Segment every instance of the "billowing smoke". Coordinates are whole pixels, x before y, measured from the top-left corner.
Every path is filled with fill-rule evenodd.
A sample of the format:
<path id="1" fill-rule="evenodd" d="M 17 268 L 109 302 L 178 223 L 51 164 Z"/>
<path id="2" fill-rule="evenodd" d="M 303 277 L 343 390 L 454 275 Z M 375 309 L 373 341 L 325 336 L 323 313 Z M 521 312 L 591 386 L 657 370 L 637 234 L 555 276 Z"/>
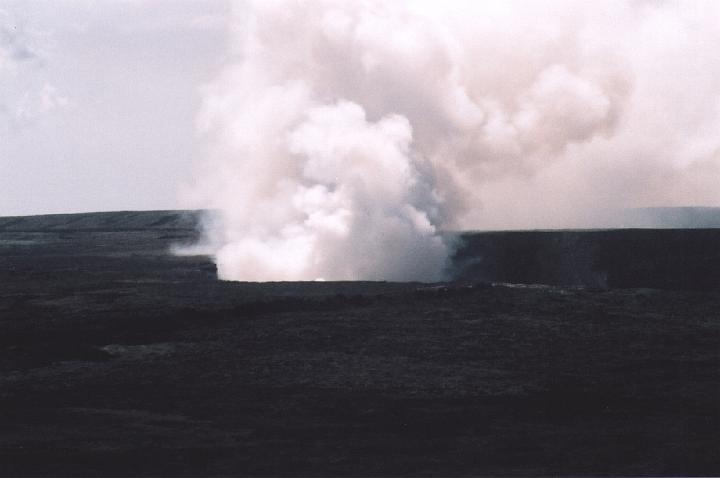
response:
<path id="1" fill-rule="evenodd" d="M 223 278 L 241 280 L 359 279 L 440 280 L 451 247 L 440 231 L 457 228 L 564 227 L 594 225 L 606 210 L 622 207 L 718 204 L 720 171 L 720 7 L 713 2 L 607 1 L 560 1 L 256 0 L 237 2 L 230 29 L 232 42 L 226 67 L 204 90 L 199 126 L 208 144 L 195 202 L 216 212 L 206 236 Z"/>

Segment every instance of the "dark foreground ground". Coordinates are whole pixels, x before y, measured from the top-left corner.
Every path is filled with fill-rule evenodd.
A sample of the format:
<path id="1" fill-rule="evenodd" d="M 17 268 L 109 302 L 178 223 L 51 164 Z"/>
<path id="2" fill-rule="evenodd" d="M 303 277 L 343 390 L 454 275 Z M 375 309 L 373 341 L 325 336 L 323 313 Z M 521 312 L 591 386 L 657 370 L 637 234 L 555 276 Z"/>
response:
<path id="1" fill-rule="evenodd" d="M 192 219 L 166 213 L 118 214 L 0 222 L 0 476 L 145 476 L 456 476 L 501 475 L 720 475 L 720 292 L 704 291 L 506 286 L 467 281 L 433 287 L 419 284 L 359 283 L 244 284 L 219 282 L 206 258 L 167 255 L 169 245 L 193 237 Z"/>

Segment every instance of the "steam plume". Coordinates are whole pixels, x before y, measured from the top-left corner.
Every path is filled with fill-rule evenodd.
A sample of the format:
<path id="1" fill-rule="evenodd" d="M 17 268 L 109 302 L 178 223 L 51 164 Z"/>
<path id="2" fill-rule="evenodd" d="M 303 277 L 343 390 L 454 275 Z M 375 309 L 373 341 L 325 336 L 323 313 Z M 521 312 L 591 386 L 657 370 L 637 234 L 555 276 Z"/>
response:
<path id="1" fill-rule="evenodd" d="M 209 145 L 195 199 L 219 213 L 207 235 L 222 278 L 244 280 L 352 279 L 439 280 L 451 246 L 439 234 L 440 229 L 491 227 L 547 227 L 593 225 L 596 210 L 611 208 L 718 202 L 720 116 L 719 8 L 713 2 L 583 1 L 514 2 L 510 1 L 254 0 L 237 3 L 231 25 L 231 59 L 215 80 L 206 87 L 199 125 Z"/>

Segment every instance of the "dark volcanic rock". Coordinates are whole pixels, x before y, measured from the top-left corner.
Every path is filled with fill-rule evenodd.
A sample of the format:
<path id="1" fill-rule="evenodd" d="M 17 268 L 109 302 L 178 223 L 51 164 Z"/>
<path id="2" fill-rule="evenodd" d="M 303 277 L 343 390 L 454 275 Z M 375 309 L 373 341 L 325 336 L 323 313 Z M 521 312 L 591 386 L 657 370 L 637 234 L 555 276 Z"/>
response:
<path id="1" fill-rule="evenodd" d="M 649 288 L 699 290 L 720 290 L 720 229 L 619 229 L 592 231 L 524 231 L 469 233 L 462 234 L 460 244 L 453 259 L 452 275 L 456 279 L 514 283 L 617 288 Z"/>
<path id="2" fill-rule="evenodd" d="M 720 292 L 708 291 L 497 285 L 469 281 L 444 284 L 342 283 L 229 283 L 216 280 L 207 257 L 177 257 L 167 253 L 173 243 L 191 241 L 196 235 L 191 214 L 168 212 L 147 212 L 35 218 L 0 219 L 0 476 L 95 477 L 266 476 L 705 475 L 720 475 L 720 386 Z M 705 287 L 716 277 L 704 261 L 712 265 L 715 231 L 603 231 L 595 233 L 522 233 L 471 235 L 456 257 L 466 277 L 505 282 L 592 283 L 598 270 L 606 272 L 607 286 L 631 286 L 655 277 L 648 285 Z M 687 270 L 673 282 L 665 274 Z"/>
<path id="3" fill-rule="evenodd" d="M 194 231 L 197 227 L 201 211 L 123 211 L 121 212 L 104 212 L 77 214 L 62 214 L 12 217 L 0 217 L 0 231 L 5 233 L 12 232 L 24 232 L 83 231 L 87 232 L 98 231 L 108 231 L 112 232 L 127 231 L 167 230 Z"/>

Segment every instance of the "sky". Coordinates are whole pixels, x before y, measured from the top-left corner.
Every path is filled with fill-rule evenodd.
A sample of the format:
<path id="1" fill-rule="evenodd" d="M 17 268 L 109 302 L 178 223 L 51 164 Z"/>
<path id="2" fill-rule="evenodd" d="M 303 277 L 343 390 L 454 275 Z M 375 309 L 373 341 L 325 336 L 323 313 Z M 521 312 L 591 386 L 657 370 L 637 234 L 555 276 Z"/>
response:
<path id="1" fill-rule="evenodd" d="M 195 120 L 200 101 L 200 87 L 219 69 L 225 55 L 228 4 L 223 1 L 156 0 L 150 1 L 128 0 L 0 0 L 0 216 L 109 210 L 174 209 L 180 205 L 180 191 L 192 180 L 193 164 L 199 154 Z"/>

